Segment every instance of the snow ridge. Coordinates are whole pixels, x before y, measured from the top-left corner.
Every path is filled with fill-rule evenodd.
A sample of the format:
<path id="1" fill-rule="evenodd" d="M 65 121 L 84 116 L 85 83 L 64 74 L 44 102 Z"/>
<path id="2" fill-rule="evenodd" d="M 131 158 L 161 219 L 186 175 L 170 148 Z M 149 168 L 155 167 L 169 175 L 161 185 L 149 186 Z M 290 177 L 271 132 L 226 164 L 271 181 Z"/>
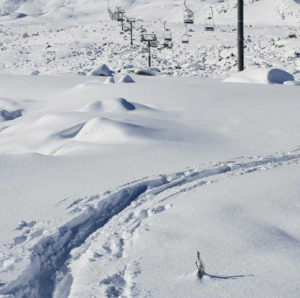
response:
<path id="1" fill-rule="evenodd" d="M 182 192 L 189 191 L 206 183 L 203 179 L 213 176 L 221 177 L 225 174 L 232 175 L 251 173 L 255 171 L 269 169 L 293 162 L 299 162 L 300 158 L 300 147 L 293 151 L 294 153 L 275 154 L 264 158 L 260 157 L 251 158 L 248 160 L 236 160 L 219 163 L 207 168 L 200 168 L 191 169 L 169 175 L 161 175 L 157 177 L 147 178 L 124 185 L 113 191 L 87 198 L 83 203 L 80 199 L 72 204 L 69 208 L 73 208 L 74 218 L 62 226 L 53 234 L 43 238 L 30 249 L 30 263 L 27 269 L 15 280 L 0 290 L 0 294 L 9 295 L 14 295 L 14 297 L 52 297 L 55 292 L 56 288 L 68 271 L 68 265 L 72 261 L 71 254 L 72 250 L 80 246 L 94 233 L 103 227 L 117 215 L 121 213 L 135 201 L 136 206 L 141 205 L 154 198 L 160 194 L 174 189 L 174 192 L 165 196 L 164 201 Z M 69 296 L 70 288 L 72 284 L 72 277 L 68 273 L 69 280 L 68 285 L 69 290 L 64 289 L 65 293 L 60 293 L 62 298 Z M 77 205 L 83 204 L 84 209 L 80 210 Z M 103 281 L 103 285 L 108 284 Z"/>

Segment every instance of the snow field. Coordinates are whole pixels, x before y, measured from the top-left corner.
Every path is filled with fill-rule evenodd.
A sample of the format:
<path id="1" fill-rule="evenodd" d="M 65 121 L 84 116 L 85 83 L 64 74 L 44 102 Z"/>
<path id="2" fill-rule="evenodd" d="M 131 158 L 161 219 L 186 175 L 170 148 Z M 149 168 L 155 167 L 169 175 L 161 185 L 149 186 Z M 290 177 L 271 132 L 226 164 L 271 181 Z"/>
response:
<path id="1" fill-rule="evenodd" d="M 155 216 L 173 206 L 177 201 L 177 197 L 185 196 L 193 190 L 211 183 L 218 183 L 218 180 L 238 175 L 245 175 L 289 165 L 298 164 L 300 159 L 299 148 L 293 152 L 286 154 L 278 154 L 263 158 L 252 158 L 247 161 L 237 159 L 207 168 L 191 169 L 169 175 L 162 175 L 156 178 L 147 178 L 105 193 L 76 201 L 67 207 L 73 218 L 47 237 L 42 230 L 35 231 L 35 221 L 31 224 L 23 223 L 19 229 L 30 228 L 23 235 L 15 239 L 15 247 L 10 247 L 19 250 L 18 245 L 26 246 L 22 249 L 27 254 L 32 251 L 25 259 L 28 267 L 17 279 L 2 290 L 2 294 L 13 294 L 17 297 L 27 295 L 42 297 L 51 297 L 54 292 L 54 297 L 76 297 L 87 294 L 87 290 L 94 282 L 99 284 L 94 286 L 89 291 L 89 295 L 119 296 L 123 294 L 136 296 L 140 293 L 133 280 L 141 273 L 138 260 L 128 266 L 128 257 L 132 256 L 137 239 L 136 232 L 142 228 L 151 230 L 151 226 L 143 226 L 143 222 L 150 216 Z M 266 225 L 266 234 L 282 252 L 293 250 L 297 247 L 299 241 L 280 228 Z M 115 260 L 121 260 L 112 266 L 109 271 L 118 265 L 119 271 L 99 281 L 99 274 L 107 272 L 102 270 Z M 250 273 L 237 275 L 216 275 L 210 274 L 206 279 L 221 279 L 251 278 Z M 2 264 L 10 264 L 6 271 L 16 270 L 21 260 L 7 260 L 2 260 Z M 175 289 L 163 288 L 161 293 L 165 292 L 178 297 Z M 152 288 L 150 281 L 150 288 L 156 291 L 158 284 L 157 279 Z M 155 259 L 146 261 L 147 266 L 155 264 Z M 253 232 L 264 232 L 258 225 Z M 129 267 L 133 267 L 133 272 L 125 272 Z M 255 289 L 251 287 L 252 294 L 258 295 Z M 186 236 L 178 234 L 177 240 Z M 172 271 L 173 267 L 171 263 L 167 268 Z M 299 259 L 299 254 L 295 252 L 294 257 Z M 113 237 L 106 240 L 105 234 Z M 175 261 L 174 252 L 169 252 Z M 162 254 L 167 255 L 168 251 L 163 250 Z M 228 204 L 225 208 L 231 212 Z M 225 239 L 225 243 L 229 244 L 229 239 Z M 281 289 L 283 294 L 288 289 Z M 103 261 L 110 263 L 99 264 Z M 209 284 L 205 286 L 215 288 Z M 172 235 L 169 230 L 168 237 Z M 233 231 L 234 236 L 238 231 Z M 209 234 L 210 240 L 213 234 Z M 141 242 L 137 242 L 138 248 Z M 83 267 L 86 272 L 82 272 Z M 172 222 L 176 225 L 173 218 Z M 178 250 L 175 255 L 178 256 Z"/>
<path id="2" fill-rule="evenodd" d="M 298 86 L 237 84 L 225 83 L 195 78 L 133 77 L 135 84 L 118 83 L 105 85 L 106 77 L 48 76 L 20 76 L 2 75 L 2 97 L 12 106 L 22 107 L 24 114 L 16 119 L 1 121 L 1 164 L 5 166 L 0 171 L 3 213 L 1 217 L 7 231 L 17 230 L 2 237 L 7 244 L 1 248 L 1 294 L 38 297 L 78 297 L 84 295 L 105 297 L 118 296 L 150 296 L 181 297 L 185 292 L 194 297 L 201 287 L 208 297 L 226 290 L 229 297 L 235 297 L 240 289 L 247 289 L 252 296 L 263 297 L 268 293 L 276 293 L 278 297 L 295 296 L 296 280 L 289 278 L 291 286 L 278 283 L 277 275 L 283 280 L 297 272 L 297 249 L 299 239 L 297 228 L 297 211 L 289 205 L 286 215 L 291 221 L 279 221 L 271 215 L 263 221 L 264 215 L 275 197 L 274 214 L 279 214 L 283 208 L 282 197 L 275 191 L 268 195 L 258 186 L 255 195 L 260 196 L 262 192 L 267 203 L 263 210 L 247 216 L 239 210 L 246 210 L 253 197 L 245 193 L 236 207 L 232 205 L 234 201 L 230 192 L 223 196 L 222 206 L 218 207 L 218 199 L 224 190 L 217 187 L 220 181 L 255 175 L 254 182 L 262 177 L 269 179 L 267 173 L 297 171 L 299 160 Z M 242 236 L 239 225 L 222 216 L 216 223 L 214 210 L 222 208 L 246 219 L 244 228 L 253 243 Z M 195 275 L 194 258 L 198 248 L 207 260 L 207 274 L 201 284 Z M 288 174 L 279 174 L 278 187 L 289 183 L 291 189 L 286 200 L 297 203 L 297 183 L 291 182 Z M 193 196 L 207 187 L 212 188 L 194 208 L 182 208 L 183 201 L 194 201 Z M 229 256 L 221 269 L 212 261 L 209 246 L 219 259 L 225 245 Z M 255 244 L 265 237 L 280 250 L 272 256 L 270 246 L 257 249 Z M 296 148 L 287 152 L 266 155 L 275 148 Z M 185 211 L 199 210 L 203 217 L 190 214 L 190 220 L 185 220 Z M 254 257 L 264 264 L 265 271 L 251 265 Z M 234 258 L 229 251 L 235 251 L 238 257 L 231 268 L 228 262 Z M 198 222 L 199 228 L 191 229 L 191 221 Z M 286 269 L 281 272 L 276 262 L 283 263 Z M 260 209 L 259 200 L 251 208 Z M 276 263 L 266 266 L 270 257 Z M 205 164 L 185 169 L 186 165 Z M 248 249 L 237 252 L 235 246 Z M 224 230 L 228 232 L 228 238 L 223 238 Z M 270 189 L 273 183 L 269 182 L 265 189 Z M 207 217 L 202 211 L 207 206 Z M 20 187 L 16 188 L 14 181 L 18 181 Z M 179 227 L 176 218 L 182 218 Z M 30 182 L 27 177 L 36 177 Z"/>
<path id="3" fill-rule="evenodd" d="M 245 54 L 247 70 L 237 74 L 236 31 L 236 0 L 187 0 L 188 5 L 195 13 L 195 24 L 184 28 L 182 16 L 182 1 L 162 0 L 145 1 L 141 0 L 92 1 L 82 0 L 0 0 L 0 260 L 0 296 L 6 298 L 131 297 L 217 297 L 298 298 L 300 290 L 299 284 L 300 238 L 299 182 L 300 142 L 299 93 L 300 65 L 299 32 L 300 2 L 296 0 L 245 0 Z M 112 9 L 119 5 L 125 8 L 126 15 L 137 18 L 134 28 L 134 45 L 130 46 L 129 32 L 120 32 L 120 24 L 109 20 L 107 9 L 108 4 Z M 152 69 L 147 68 L 147 46 L 139 41 L 141 32 L 155 32 L 159 40 L 158 48 L 152 48 Z M 173 36 L 173 48 L 163 48 L 163 20 Z M 198 250 L 205 264 L 205 273 L 202 279 L 198 278 L 195 263 Z M 213 6 L 215 32 L 205 32 L 204 22 Z M 188 32 L 190 44 L 182 44 L 182 35 Z"/>

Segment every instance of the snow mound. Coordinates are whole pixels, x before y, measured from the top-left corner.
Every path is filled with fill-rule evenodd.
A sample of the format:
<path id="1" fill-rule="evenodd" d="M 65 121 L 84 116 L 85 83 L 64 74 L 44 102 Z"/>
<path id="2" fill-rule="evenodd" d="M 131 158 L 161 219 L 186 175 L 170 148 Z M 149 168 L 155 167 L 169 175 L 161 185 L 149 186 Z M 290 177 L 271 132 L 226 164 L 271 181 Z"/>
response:
<path id="1" fill-rule="evenodd" d="M 88 75 L 89 76 L 112 76 L 113 74 L 113 70 L 112 72 L 106 64 L 103 64 L 93 69 Z"/>
<path id="2" fill-rule="evenodd" d="M 290 81 L 294 81 L 294 76 L 291 74 L 283 70 L 275 68 L 268 69 L 256 68 L 250 68 L 238 73 L 236 73 L 230 77 L 223 81 L 226 81 L 224 82 L 246 83 L 269 84 L 283 84 L 286 82 Z"/>
<path id="3" fill-rule="evenodd" d="M 135 83 L 135 82 L 130 75 L 124 75 L 126 76 L 122 76 L 119 80 L 118 82 L 121 83 Z"/>
<path id="4" fill-rule="evenodd" d="M 40 71 L 38 70 L 34 70 L 31 74 L 31 75 L 36 76 L 40 74 Z"/>
<path id="5" fill-rule="evenodd" d="M 106 85 L 110 84 L 114 84 L 115 82 L 114 77 L 111 76 L 107 78 L 107 79 L 102 83 Z"/>
<path id="6" fill-rule="evenodd" d="M 115 120 L 103 117 L 98 117 L 92 119 L 86 123 L 75 138 L 75 140 L 79 141 L 88 142 L 97 142 L 111 144 L 123 143 L 128 142 L 133 139 L 136 139 L 143 136 L 148 134 L 148 128 L 144 127 L 134 124 Z"/>
<path id="7" fill-rule="evenodd" d="M 136 108 L 134 104 L 130 102 L 123 98 L 112 98 L 114 99 L 105 100 L 107 101 L 103 102 L 103 110 L 106 112 L 110 112 L 114 113 L 130 111 L 136 110 Z"/>
<path id="8" fill-rule="evenodd" d="M 94 101 L 89 103 L 79 110 L 79 111 L 84 112 L 98 112 L 102 110 L 103 109 L 103 105 L 101 101 L 97 100 L 99 101 Z"/>

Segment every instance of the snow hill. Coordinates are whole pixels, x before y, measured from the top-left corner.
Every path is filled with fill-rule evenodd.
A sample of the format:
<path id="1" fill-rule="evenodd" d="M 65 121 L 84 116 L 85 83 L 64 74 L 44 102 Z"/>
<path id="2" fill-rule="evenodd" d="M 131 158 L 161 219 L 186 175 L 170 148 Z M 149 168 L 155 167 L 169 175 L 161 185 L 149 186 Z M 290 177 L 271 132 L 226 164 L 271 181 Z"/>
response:
<path id="1" fill-rule="evenodd" d="M 182 22 L 183 0 L 155 0 L 151 1 L 139 0 L 131 1 L 133 0 L 106 0 L 96 0 L 92 1 L 84 0 L 71 0 L 67 1 L 55 0 L 0 0 L 0 15 L 15 18 L 30 16 L 36 17 L 45 16 L 57 19 L 62 17 L 65 18 L 91 17 L 92 16 L 104 19 L 108 18 L 107 11 L 107 7 L 123 6 L 130 15 L 147 20 L 157 20 L 161 18 L 170 22 Z M 300 9 L 299 0 L 245 0 L 245 6 L 246 22 L 251 23 L 265 23 L 274 25 L 283 22 L 291 24 L 299 24 Z M 215 20 L 220 23 L 234 23 L 236 15 L 236 0 L 204 0 L 200 1 L 196 0 L 189 0 L 188 5 L 195 13 L 196 20 L 201 23 L 208 14 L 211 6 L 215 10 Z"/>

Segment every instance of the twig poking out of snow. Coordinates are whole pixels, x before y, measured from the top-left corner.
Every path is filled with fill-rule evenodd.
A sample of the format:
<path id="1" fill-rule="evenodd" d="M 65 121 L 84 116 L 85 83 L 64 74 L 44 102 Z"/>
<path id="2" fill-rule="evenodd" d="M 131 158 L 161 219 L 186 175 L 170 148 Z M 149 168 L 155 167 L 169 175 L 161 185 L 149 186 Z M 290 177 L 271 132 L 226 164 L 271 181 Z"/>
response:
<path id="1" fill-rule="evenodd" d="M 197 273 L 199 278 L 202 279 L 202 278 L 205 274 L 205 266 L 202 260 L 201 259 L 200 253 L 201 252 L 197 251 L 197 259 L 195 263 L 198 270 Z"/>

